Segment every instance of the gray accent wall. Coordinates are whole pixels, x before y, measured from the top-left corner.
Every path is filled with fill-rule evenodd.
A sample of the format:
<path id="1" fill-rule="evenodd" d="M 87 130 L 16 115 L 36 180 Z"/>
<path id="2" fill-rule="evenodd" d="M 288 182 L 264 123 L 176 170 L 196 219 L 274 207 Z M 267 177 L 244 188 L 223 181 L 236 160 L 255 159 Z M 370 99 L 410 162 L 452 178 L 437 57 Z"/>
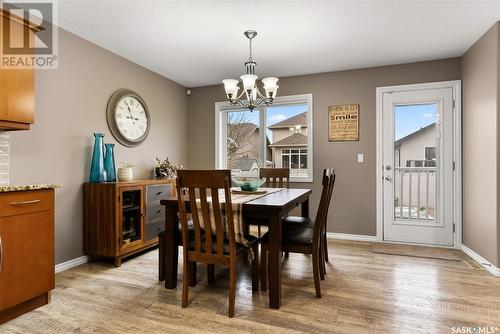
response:
<path id="1" fill-rule="evenodd" d="M 461 79 L 461 58 L 439 60 L 328 73 L 279 78 L 279 96 L 313 93 L 314 183 L 294 184 L 293 186 L 313 189 L 311 213 L 315 215 L 321 191 L 321 177 L 323 168 L 332 167 L 336 169 L 337 176 L 328 226 L 328 231 L 372 236 L 376 235 L 376 87 L 406 84 L 411 84 Z M 189 98 L 189 124 L 190 138 L 188 143 L 189 161 L 189 168 L 213 168 L 215 164 L 214 153 L 215 131 L 214 126 L 215 102 L 226 101 L 223 87 L 218 85 L 192 89 L 192 94 Z M 328 141 L 327 111 L 329 105 L 360 103 L 360 140 L 356 142 L 333 143 Z M 364 163 L 356 163 L 357 153 L 364 153 Z"/>
<path id="2" fill-rule="evenodd" d="M 135 165 L 134 171 L 136 178 L 150 178 L 156 155 L 161 158 L 170 157 L 172 161 L 187 164 L 187 97 L 184 87 L 85 40 L 63 30 L 59 30 L 59 68 L 55 70 L 39 70 L 36 74 L 36 122 L 29 131 L 11 132 L 10 137 L 10 183 L 15 184 L 38 183 L 62 183 L 63 187 L 56 190 L 56 264 L 83 256 L 83 232 L 82 217 L 83 183 L 88 180 L 94 132 L 103 132 L 105 141 L 116 144 L 116 162 L 129 160 Z M 148 139 L 136 148 L 127 148 L 117 143 L 111 135 L 106 122 L 106 104 L 112 93 L 119 88 L 130 88 L 143 97 L 150 111 L 152 124 Z"/>
<path id="3" fill-rule="evenodd" d="M 500 197 L 500 179 L 498 175 L 500 170 L 499 158 L 500 104 L 500 23 L 498 22 L 485 33 L 464 55 L 462 71 L 463 81 L 463 224 L 463 244 L 477 253 L 497 267 L 500 267 L 500 221 L 499 217 Z"/>

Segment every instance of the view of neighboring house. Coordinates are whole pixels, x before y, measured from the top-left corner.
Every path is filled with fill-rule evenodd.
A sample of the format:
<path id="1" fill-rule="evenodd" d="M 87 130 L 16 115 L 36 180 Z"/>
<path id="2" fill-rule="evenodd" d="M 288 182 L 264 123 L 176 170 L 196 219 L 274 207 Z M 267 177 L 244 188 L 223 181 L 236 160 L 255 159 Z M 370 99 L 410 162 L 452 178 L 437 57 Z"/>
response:
<path id="1" fill-rule="evenodd" d="M 266 166 L 271 167 L 283 167 L 290 168 L 292 176 L 298 177 L 307 175 L 307 117 L 306 112 L 304 112 L 267 127 L 271 135 L 271 139 L 267 136 Z M 228 140 L 227 152 L 228 160 L 228 167 L 235 170 L 235 175 L 247 177 L 253 177 L 258 176 L 258 169 L 262 165 L 259 160 L 258 144 L 259 138 L 259 127 L 253 123 L 243 122 L 241 123 L 232 123 L 228 124 L 228 132 L 227 136 Z"/>
<path id="2" fill-rule="evenodd" d="M 436 156 L 436 123 L 434 122 L 396 141 L 394 145 L 394 159 L 395 171 L 394 175 L 395 193 L 395 217 L 402 219 L 434 220 L 435 216 Z"/>
<path id="3" fill-rule="evenodd" d="M 396 141 L 395 142 L 395 149 L 394 164 L 398 167 L 436 167 L 436 136 L 435 129 L 436 123 L 434 122 Z"/>
<path id="4" fill-rule="evenodd" d="M 268 128 L 272 133 L 272 143 L 270 146 L 272 150 L 272 160 L 275 167 L 279 167 L 290 168 L 291 176 L 299 177 L 307 175 L 307 116 L 306 111 L 302 113 L 294 116 L 268 127 Z"/>

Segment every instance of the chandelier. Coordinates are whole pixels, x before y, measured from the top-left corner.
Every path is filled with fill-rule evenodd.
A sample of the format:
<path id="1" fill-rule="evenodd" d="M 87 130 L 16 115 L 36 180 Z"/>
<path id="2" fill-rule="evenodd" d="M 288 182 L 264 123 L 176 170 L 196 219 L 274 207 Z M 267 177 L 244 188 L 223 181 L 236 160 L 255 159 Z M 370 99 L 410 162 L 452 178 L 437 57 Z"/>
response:
<path id="1" fill-rule="evenodd" d="M 252 60 L 252 41 L 258 33 L 252 30 L 244 31 L 244 35 L 249 39 L 249 56 L 248 61 L 244 64 L 246 68 L 246 74 L 241 75 L 243 90 L 239 96 L 238 93 L 240 87 L 238 87 L 239 81 L 234 79 L 226 79 L 221 82 L 223 82 L 226 95 L 231 105 L 239 105 L 251 111 L 255 108 L 265 104 L 266 105 L 271 105 L 276 96 L 278 87 L 277 83 L 279 79 L 275 77 L 268 77 L 261 80 L 262 82 L 265 95 L 261 93 L 256 83 L 258 76 L 254 74 L 257 63 Z M 241 100 L 244 94 L 246 98 L 246 101 Z"/>

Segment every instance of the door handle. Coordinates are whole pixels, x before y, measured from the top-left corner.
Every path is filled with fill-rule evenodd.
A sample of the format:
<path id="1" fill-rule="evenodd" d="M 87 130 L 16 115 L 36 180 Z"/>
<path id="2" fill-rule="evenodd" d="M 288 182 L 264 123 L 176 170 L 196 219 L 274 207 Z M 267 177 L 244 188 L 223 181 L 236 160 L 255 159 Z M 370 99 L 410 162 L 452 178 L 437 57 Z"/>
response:
<path id="1" fill-rule="evenodd" d="M 31 200 L 15 202 L 11 202 L 10 205 L 16 206 L 25 205 L 35 204 L 40 202 L 39 198 L 34 200 Z"/>
<path id="2" fill-rule="evenodd" d="M 2 238 L 0 235 L 0 272 L 2 271 L 3 263 L 3 249 Z"/>
<path id="3" fill-rule="evenodd" d="M 390 176 L 386 176 L 383 178 L 387 181 L 392 181 L 392 178 Z"/>

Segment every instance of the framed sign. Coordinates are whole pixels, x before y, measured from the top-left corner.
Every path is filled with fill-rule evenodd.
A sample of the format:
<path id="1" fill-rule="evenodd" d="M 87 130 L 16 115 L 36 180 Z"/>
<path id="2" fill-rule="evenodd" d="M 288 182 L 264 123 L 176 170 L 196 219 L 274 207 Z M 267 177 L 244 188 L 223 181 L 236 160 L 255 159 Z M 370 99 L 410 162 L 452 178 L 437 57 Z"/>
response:
<path id="1" fill-rule="evenodd" d="M 359 104 L 347 104 L 345 105 L 337 105 L 329 106 L 328 113 L 329 142 L 348 141 L 359 141 Z"/>

